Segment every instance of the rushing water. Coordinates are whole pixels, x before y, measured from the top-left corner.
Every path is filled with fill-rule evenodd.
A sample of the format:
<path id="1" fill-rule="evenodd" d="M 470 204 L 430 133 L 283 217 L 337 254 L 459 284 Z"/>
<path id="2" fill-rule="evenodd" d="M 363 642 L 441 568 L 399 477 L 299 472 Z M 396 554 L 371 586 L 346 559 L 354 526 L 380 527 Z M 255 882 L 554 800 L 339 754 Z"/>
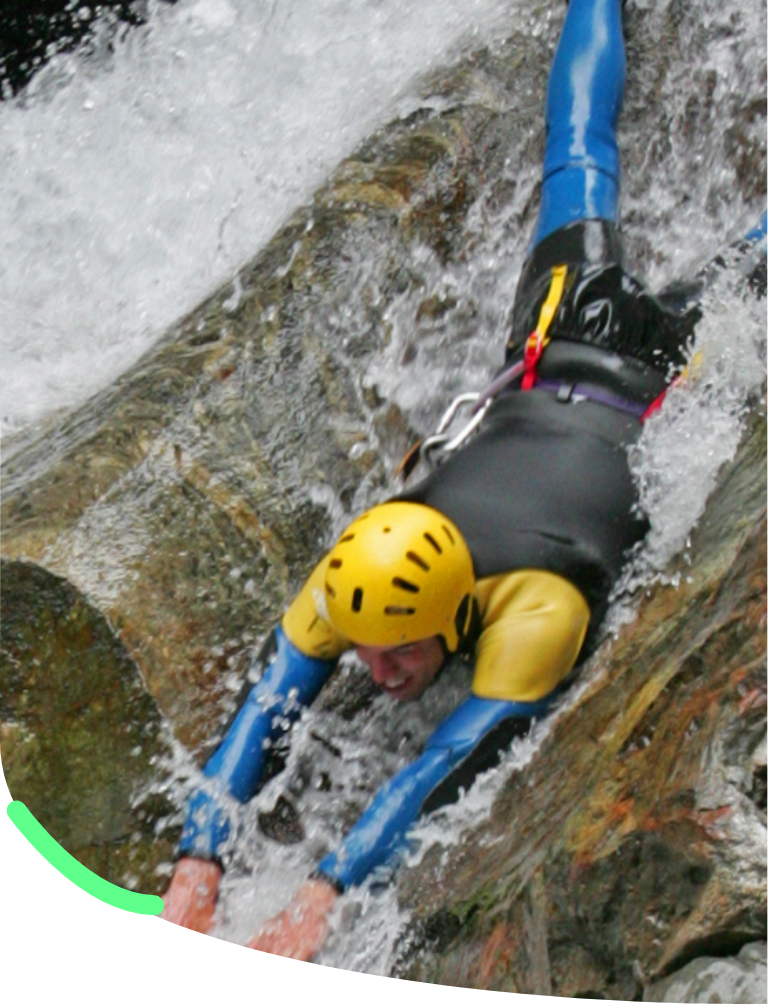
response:
<path id="1" fill-rule="evenodd" d="M 502 0 L 432 0 L 416 5 L 400 0 L 184 0 L 172 6 L 155 4 L 145 26 L 93 41 L 86 53 L 56 55 L 18 98 L 0 104 L 0 310 L 3 367 L 0 376 L 0 416 L 4 432 L 16 430 L 56 409 L 71 406 L 105 385 L 134 361 L 175 320 L 253 256 L 292 209 L 304 201 L 345 152 L 406 102 L 408 80 L 446 57 L 454 47 L 500 30 L 509 5 Z"/>
<path id="2" fill-rule="evenodd" d="M 150 5 L 147 24 L 80 52 L 54 57 L 23 94 L 0 105 L 0 304 L 3 367 L 0 376 L 0 415 L 4 433 L 22 430 L 108 384 L 155 341 L 164 328 L 250 259 L 338 161 L 379 124 L 416 106 L 419 76 L 478 42 L 500 43 L 512 27 L 556 38 L 560 13 L 534 0 L 345 0 L 183 0 L 173 6 Z M 654 149 L 633 141 L 649 132 L 630 90 L 623 136 L 629 148 L 624 203 L 628 249 L 655 287 L 685 275 L 754 223 L 763 208 L 727 158 L 730 95 L 754 92 L 759 102 L 765 71 L 765 11 L 706 0 L 699 7 L 706 30 L 661 84 L 668 115 L 658 134 L 675 152 L 654 171 Z M 437 683 L 431 709 L 392 708 L 382 697 L 351 721 L 311 711 L 298 726 L 287 769 L 242 810 L 238 865 L 226 877 L 215 935 L 244 942 L 260 921 L 281 908 L 325 848 L 335 843 L 378 784 L 409 760 L 437 722 L 468 688 L 468 674 L 460 672 Z M 708 295 L 706 314 L 696 336 L 702 369 L 692 388 L 671 394 L 665 410 L 651 422 L 633 461 L 653 528 L 648 546 L 628 574 L 627 586 L 636 590 L 685 547 L 721 465 L 734 454 L 746 406 L 761 392 L 765 367 L 765 319 L 762 305 L 740 296 L 727 273 Z M 508 240 L 510 207 L 478 206 L 483 236 L 466 256 L 450 266 L 425 258 L 422 271 L 434 290 L 479 304 L 473 337 L 436 327 L 405 375 L 395 364 L 403 355 L 414 305 L 395 303 L 388 314 L 393 336 L 385 354 L 359 377 L 399 404 L 417 428 L 432 422 L 454 390 L 481 386 L 500 360 L 502 329 L 526 245 Z M 401 925 L 394 887 L 368 885 L 348 897 L 319 963 L 386 974 Z M 463 828 L 485 809 L 506 774 L 526 764 L 548 726 L 544 724 L 459 804 L 420 825 L 414 856 L 431 843 L 460 841 Z M 301 843 L 284 846 L 261 838 L 257 818 L 287 791 L 307 831 Z M 697 131 L 693 101 L 706 86 L 719 113 L 716 130 Z M 632 596 L 615 606 L 613 624 L 631 616 Z M 189 759 L 179 750 L 178 776 L 189 774 Z M 351 659 L 343 671 L 351 676 L 364 672 Z"/>

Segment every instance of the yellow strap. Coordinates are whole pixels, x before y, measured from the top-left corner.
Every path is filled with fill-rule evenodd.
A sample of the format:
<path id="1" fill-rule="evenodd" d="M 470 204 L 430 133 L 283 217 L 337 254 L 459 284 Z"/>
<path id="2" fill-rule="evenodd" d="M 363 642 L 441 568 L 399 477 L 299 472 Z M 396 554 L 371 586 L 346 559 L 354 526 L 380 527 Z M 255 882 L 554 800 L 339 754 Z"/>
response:
<path id="1" fill-rule="evenodd" d="M 549 340 L 545 335 L 553 319 L 562 297 L 567 270 L 567 266 L 557 266 L 552 268 L 552 278 L 547 296 L 541 308 L 536 329 L 529 335 L 525 346 L 524 359 L 525 371 L 521 383 L 521 389 L 526 392 L 533 388 L 537 380 L 536 368 L 543 351 Z"/>
<path id="2" fill-rule="evenodd" d="M 567 273 L 567 266 L 561 265 L 552 268 L 552 278 L 548 294 L 542 306 L 536 328 L 536 332 L 546 345 L 546 334 L 551 324 L 562 297 Z"/>

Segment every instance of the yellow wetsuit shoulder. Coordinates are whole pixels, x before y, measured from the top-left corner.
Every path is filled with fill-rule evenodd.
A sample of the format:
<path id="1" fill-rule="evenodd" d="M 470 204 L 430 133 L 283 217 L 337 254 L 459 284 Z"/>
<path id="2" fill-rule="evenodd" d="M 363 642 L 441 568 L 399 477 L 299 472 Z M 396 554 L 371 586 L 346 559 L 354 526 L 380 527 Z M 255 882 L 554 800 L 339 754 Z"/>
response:
<path id="1" fill-rule="evenodd" d="M 534 701 L 550 693 L 572 669 L 583 643 L 590 617 L 589 608 L 580 591 L 568 581 L 555 574 L 538 570 L 521 570 L 483 579 L 478 582 L 476 591 L 482 626 L 475 652 L 476 667 L 472 689 L 477 696 L 503 700 Z M 328 558 L 327 554 L 315 568 L 282 618 L 282 627 L 289 640 L 305 655 L 320 659 L 336 659 L 350 647 L 350 642 L 336 631 L 324 612 L 324 582 Z"/>
<path id="2" fill-rule="evenodd" d="M 507 700 L 534 701 L 547 695 L 563 680 L 574 666 L 585 637 L 590 617 L 589 607 L 580 591 L 562 576 L 539 570 L 519 570 L 515 572 L 479 580 L 476 589 L 482 627 L 476 650 L 476 667 L 472 689 L 479 697 Z"/>

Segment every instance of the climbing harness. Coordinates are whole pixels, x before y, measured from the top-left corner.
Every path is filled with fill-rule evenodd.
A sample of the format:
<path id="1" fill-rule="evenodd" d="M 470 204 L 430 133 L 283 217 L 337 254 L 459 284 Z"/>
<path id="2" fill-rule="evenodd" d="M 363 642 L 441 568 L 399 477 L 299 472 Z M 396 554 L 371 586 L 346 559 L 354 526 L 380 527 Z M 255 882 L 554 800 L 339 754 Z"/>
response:
<path id="1" fill-rule="evenodd" d="M 538 369 L 541 358 L 550 340 L 548 333 L 563 297 L 568 266 L 563 265 L 553 267 L 548 293 L 541 307 L 537 324 L 526 340 L 522 358 L 503 371 L 481 392 L 463 393 L 453 400 L 443 415 L 434 433 L 430 436 L 417 442 L 405 456 L 395 470 L 394 475 L 406 480 L 422 458 L 432 470 L 466 441 L 477 429 L 499 393 L 520 378 L 519 391 L 529 391 L 535 389 L 554 394 L 559 402 L 588 401 L 606 406 L 629 415 L 643 423 L 660 408 L 668 391 L 680 384 L 688 375 L 688 368 L 681 372 L 669 386 L 649 404 L 631 400 L 597 385 L 586 382 L 569 382 L 539 378 Z M 454 433 L 452 428 L 458 416 L 470 408 L 469 419 Z"/>
<path id="2" fill-rule="evenodd" d="M 462 394 L 455 398 L 443 415 L 434 434 L 417 442 L 405 456 L 395 470 L 394 475 L 406 480 L 421 458 L 432 468 L 436 467 L 438 455 L 444 458 L 464 443 L 478 427 L 499 391 L 522 375 L 521 390 L 528 390 L 537 384 L 537 365 L 548 342 L 547 333 L 562 298 L 567 270 L 567 265 L 553 267 L 549 291 L 541 308 L 537 325 L 526 341 L 523 359 L 503 372 L 482 392 L 470 392 Z M 458 414 L 472 405 L 470 418 L 458 432 L 452 435 L 449 431 Z"/>
<path id="3" fill-rule="evenodd" d="M 703 357 L 701 351 L 697 351 L 691 358 L 690 362 L 671 382 L 647 407 L 640 417 L 639 421 L 643 423 L 660 409 L 669 391 L 683 384 L 690 379 L 696 381 L 700 378 Z"/>

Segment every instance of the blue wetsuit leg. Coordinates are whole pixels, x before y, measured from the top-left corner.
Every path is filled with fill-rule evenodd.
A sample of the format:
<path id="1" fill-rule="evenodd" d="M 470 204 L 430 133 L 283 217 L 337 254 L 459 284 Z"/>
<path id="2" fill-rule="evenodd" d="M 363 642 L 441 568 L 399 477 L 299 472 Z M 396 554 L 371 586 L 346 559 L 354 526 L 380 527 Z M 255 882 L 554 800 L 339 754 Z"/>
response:
<path id="1" fill-rule="evenodd" d="M 570 0 L 549 78 L 546 113 L 547 132 L 540 213 L 532 247 L 559 228 L 582 219 L 603 219 L 617 223 L 620 180 L 620 169 L 616 128 L 623 97 L 626 64 L 622 27 L 622 0 Z"/>

